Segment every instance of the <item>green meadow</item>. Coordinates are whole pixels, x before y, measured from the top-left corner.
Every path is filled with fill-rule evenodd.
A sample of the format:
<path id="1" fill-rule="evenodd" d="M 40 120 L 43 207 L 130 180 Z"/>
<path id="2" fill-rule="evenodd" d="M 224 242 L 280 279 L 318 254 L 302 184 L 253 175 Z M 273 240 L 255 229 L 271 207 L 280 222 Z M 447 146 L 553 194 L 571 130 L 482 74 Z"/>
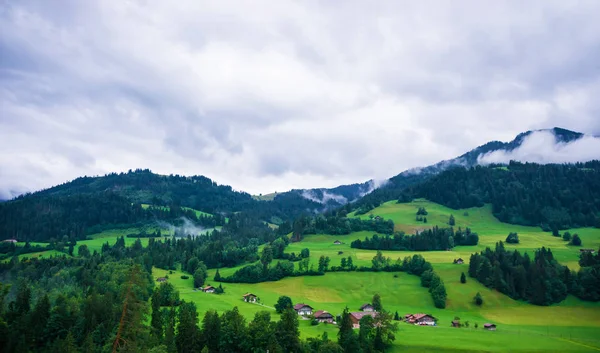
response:
<path id="1" fill-rule="evenodd" d="M 571 296 L 561 303 L 546 307 L 535 306 L 524 302 L 516 301 L 469 278 L 466 284 L 460 284 L 460 272 L 467 272 L 470 253 L 494 246 L 497 241 L 504 241 L 509 232 L 518 232 L 521 244 L 505 246 L 529 253 L 542 246 L 551 247 L 558 261 L 578 269 L 579 248 L 570 246 L 564 241 L 536 228 L 501 223 L 492 215 L 490 206 L 461 210 L 453 210 L 425 200 L 417 200 L 411 203 L 399 204 L 390 201 L 373 210 L 372 215 L 394 220 L 397 229 L 409 233 L 437 225 L 446 227 L 450 214 L 454 215 L 457 227 L 470 227 L 480 235 L 480 244 L 476 246 L 457 247 L 451 251 L 417 252 L 388 251 L 383 254 L 395 259 L 419 253 L 432 263 L 436 272 L 443 278 L 448 294 L 447 308 L 442 310 L 434 307 L 427 289 L 420 287 L 420 278 L 403 273 L 340 272 L 323 275 L 287 278 L 279 281 L 254 284 L 237 284 L 223 283 L 225 294 L 220 295 L 208 294 L 192 289 L 192 279 L 181 280 L 181 273 L 174 271 L 169 280 L 180 290 L 182 299 L 195 301 L 201 316 L 206 310 L 213 309 L 222 312 L 237 305 L 249 321 L 257 311 L 267 310 L 276 315 L 272 307 L 280 295 L 290 296 L 294 303 L 304 302 L 317 310 L 325 310 L 338 315 L 346 306 L 355 312 L 364 302 L 369 302 L 375 293 L 380 293 L 385 309 L 401 314 L 422 312 L 431 314 L 438 319 L 438 327 L 421 327 L 401 323 L 392 352 L 430 351 L 453 352 L 506 351 L 517 352 L 573 352 L 600 351 L 600 303 L 585 302 Z M 339 265 L 341 258 L 351 256 L 356 265 L 369 265 L 376 251 L 352 249 L 349 244 L 356 239 L 371 236 L 374 232 L 359 232 L 342 236 L 308 235 L 300 242 L 290 244 L 285 251 L 298 253 L 304 248 L 310 248 L 312 264 L 322 255 L 330 256 L 332 265 Z M 323 323 L 312 327 L 307 320 L 300 322 L 302 337 L 315 337 L 327 332 L 331 338 L 337 334 L 337 327 Z M 591 228 L 569 230 L 580 235 L 585 247 L 599 248 L 600 244 L 600 230 Z M 417 207 L 425 207 L 429 213 L 427 225 L 414 219 Z M 262 305 L 244 303 L 241 296 L 250 291 L 259 297 Z M 469 320 L 470 328 L 452 328 L 449 323 L 458 316 L 463 323 Z M 485 303 L 480 307 L 474 305 L 471 300 L 478 291 L 482 294 Z M 490 332 L 482 329 L 483 324 L 488 322 L 498 324 L 498 331 Z M 458 266 L 451 262 L 459 256 L 468 263 Z M 154 269 L 154 277 L 167 276 L 167 271 Z M 227 276 L 239 268 L 220 269 L 221 274 Z M 216 271 L 210 270 L 208 284 L 217 285 L 211 279 Z M 340 240 L 343 244 L 335 245 L 334 240 Z M 368 218 L 369 214 L 360 217 Z"/>
<path id="2" fill-rule="evenodd" d="M 397 229 L 410 233 L 434 226 L 446 226 L 450 215 L 454 215 L 457 227 L 469 227 L 479 234 L 479 246 L 457 247 L 449 251 L 416 252 L 396 251 L 384 251 L 384 255 L 393 260 L 418 253 L 426 258 L 445 282 L 448 298 L 446 310 L 436 309 L 427 290 L 420 286 L 420 278 L 405 273 L 339 272 L 316 276 L 291 277 L 275 282 L 252 284 L 237 284 L 223 283 L 226 292 L 222 295 L 208 294 L 193 289 L 193 279 L 181 280 L 182 272 L 153 269 L 153 278 L 168 276 L 170 281 L 180 292 L 181 299 L 196 303 L 201 318 L 206 310 L 213 309 L 222 312 L 238 305 L 242 314 L 250 321 L 257 311 L 266 310 L 272 312 L 273 318 L 277 317 L 273 307 L 280 295 L 290 296 L 295 304 L 301 302 L 311 305 L 315 310 L 327 310 L 336 316 L 346 307 L 355 312 L 376 293 L 380 293 L 385 309 L 402 315 L 421 312 L 430 314 L 438 319 L 438 327 L 421 327 L 400 323 L 392 352 L 589 352 L 600 351 L 600 303 L 585 302 L 571 296 L 561 303 L 546 307 L 536 306 L 514 300 L 469 278 L 464 285 L 459 280 L 461 272 L 467 272 L 470 254 L 494 246 L 496 242 L 505 240 L 509 232 L 518 232 L 520 244 L 504 246 L 529 253 L 542 246 L 551 248 L 558 261 L 574 269 L 578 269 L 579 248 L 570 246 L 561 239 L 537 228 L 501 223 L 491 214 L 491 206 L 461 210 L 453 210 L 425 200 L 416 200 L 410 203 L 388 202 L 360 217 L 366 220 L 371 215 L 393 220 Z M 357 232 L 342 236 L 322 235 L 308 235 L 300 242 L 290 244 L 285 251 L 298 253 L 304 248 L 310 249 L 311 261 L 315 266 L 321 254 L 331 258 L 330 266 L 340 264 L 341 258 L 351 256 L 355 265 L 369 266 L 376 251 L 352 249 L 349 244 L 356 239 L 372 236 L 374 232 Z M 115 244 L 116 238 L 138 231 L 136 229 L 119 229 L 95 234 L 88 240 L 77 242 L 77 246 L 85 244 L 93 251 L 100 251 L 103 243 Z M 301 337 L 315 337 L 327 332 L 330 338 L 336 337 L 337 329 L 334 325 L 322 324 L 311 326 L 308 320 L 300 320 Z M 569 230 L 580 235 L 585 248 L 600 248 L 600 229 L 583 228 Z M 249 292 L 259 296 L 261 305 L 242 302 L 242 295 Z M 428 223 L 416 222 L 415 215 L 419 207 L 426 207 Z M 469 320 L 470 328 L 452 328 L 449 323 L 458 316 L 463 323 Z M 474 305 L 471 300 L 478 291 L 482 294 L 485 303 L 480 307 Z M 482 325 L 488 322 L 498 324 L 498 331 L 492 332 L 483 330 Z M 58 255 L 63 253 L 47 252 L 21 255 L 26 257 Z M 240 267 L 219 269 L 222 276 L 227 276 L 236 271 Z M 219 285 L 212 280 L 216 271 L 210 269 L 207 284 Z M 453 260 L 460 257 L 466 261 L 463 265 L 452 264 Z M 136 239 L 125 238 L 126 244 L 131 245 Z M 335 245 L 334 240 L 339 240 L 343 244 Z M 145 246 L 149 239 L 142 239 Z"/>

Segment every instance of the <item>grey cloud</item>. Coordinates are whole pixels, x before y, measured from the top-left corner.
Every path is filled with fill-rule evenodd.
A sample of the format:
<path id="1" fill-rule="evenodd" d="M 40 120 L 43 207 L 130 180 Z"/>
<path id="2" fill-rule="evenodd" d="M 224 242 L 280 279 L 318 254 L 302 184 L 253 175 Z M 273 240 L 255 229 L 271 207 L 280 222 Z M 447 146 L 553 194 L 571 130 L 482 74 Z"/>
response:
<path id="1" fill-rule="evenodd" d="M 492 5 L 474 1 L 461 4 L 435 1 L 414 3 L 383 1 L 376 4 L 276 1 L 231 4 L 213 1 L 181 1 L 176 5 L 139 1 L 61 1 L 59 5 L 40 0 L 1 3 L 0 13 L 0 165 L 15 172 L 2 174 L 1 190 L 34 190 L 80 176 L 147 167 L 161 173 L 202 174 L 254 193 L 295 188 L 329 187 L 344 183 L 387 178 L 403 170 L 451 158 L 490 140 L 508 140 L 524 130 L 559 126 L 599 135 L 600 75 L 595 59 L 600 53 L 600 23 L 594 18 L 600 7 L 594 0 L 573 4 L 557 1 L 527 3 L 497 2 Z M 23 177 L 22 160 L 43 170 L 48 175 Z"/>
<path id="2" fill-rule="evenodd" d="M 556 137 L 551 132 L 545 131 L 538 131 L 532 133 L 524 139 L 520 147 L 511 151 L 495 151 L 478 157 L 478 163 L 482 164 L 501 163 L 507 163 L 512 160 L 545 164 L 550 163 L 569 163 L 582 162 L 600 158 L 600 138 L 596 138 L 588 135 L 569 143 L 559 142 L 557 144 Z"/>

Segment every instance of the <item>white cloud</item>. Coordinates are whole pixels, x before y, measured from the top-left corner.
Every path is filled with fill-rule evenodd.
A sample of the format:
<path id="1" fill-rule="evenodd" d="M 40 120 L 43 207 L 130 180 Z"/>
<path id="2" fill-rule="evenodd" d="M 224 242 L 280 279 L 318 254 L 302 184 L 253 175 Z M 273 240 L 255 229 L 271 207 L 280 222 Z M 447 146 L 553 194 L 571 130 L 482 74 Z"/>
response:
<path id="1" fill-rule="evenodd" d="M 42 0 L 0 3 L 0 193 L 6 195 L 47 187 L 76 177 L 145 167 L 160 173 L 201 174 L 252 193 L 334 186 L 372 179 L 385 179 L 406 169 L 423 166 L 454 157 L 490 140 L 509 140 L 522 131 L 559 126 L 600 135 L 600 105 L 596 98 L 600 90 L 600 75 L 595 58 L 600 57 L 600 23 L 595 19 L 600 7 L 596 1 L 566 2 L 473 2 L 428 1 L 415 3 L 383 1 L 372 4 L 351 1 L 340 4 L 287 1 L 228 2 L 183 0 L 174 4 L 131 0 L 78 1 L 64 0 L 59 5 Z"/>
<path id="2" fill-rule="evenodd" d="M 507 163 L 512 160 L 524 162 L 531 162 L 543 164 L 552 163 L 569 163 L 582 162 L 600 158 L 600 138 L 596 138 L 588 135 L 569 143 L 563 142 L 557 142 L 554 134 L 548 131 L 536 131 L 527 136 L 519 147 L 511 151 L 494 151 L 478 157 L 478 163 L 482 164 L 501 163 Z"/>

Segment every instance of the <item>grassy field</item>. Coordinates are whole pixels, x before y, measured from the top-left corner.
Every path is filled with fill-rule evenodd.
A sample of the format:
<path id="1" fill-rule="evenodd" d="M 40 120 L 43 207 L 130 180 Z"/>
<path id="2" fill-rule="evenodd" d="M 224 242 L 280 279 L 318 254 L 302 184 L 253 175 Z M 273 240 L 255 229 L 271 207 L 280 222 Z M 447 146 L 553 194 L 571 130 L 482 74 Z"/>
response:
<path id="1" fill-rule="evenodd" d="M 492 214 L 489 206 L 464 210 L 453 210 L 425 200 L 417 200 L 410 203 L 400 204 L 388 202 L 373 210 L 370 214 L 393 220 L 397 229 L 409 233 L 436 225 L 446 226 L 450 214 L 454 215 L 457 227 L 470 227 L 481 236 L 478 246 L 457 247 L 450 251 L 418 252 L 386 251 L 384 255 L 395 259 L 419 253 L 432 263 L 436 272 L 443 278 L 448 294 L 447 309 L 436 309 L 427 290 L 421 287 L 419 278 L 403 273 L 359 273 L 328 273 L 324 276 L 287 278 L 280 281 L 255 284 L 223 284 L 226 293 L 222 295 L 207 294 L 193 290 L 192 279 L 182 280 L 182 272 L 153 269 L 154 278 L 167 276 L 180 292 L 182 299 L 195 302 L 202 317 L 205 310 L 212 309 L 222 312 L 236 306 L 249 321 L 257 311 L 268 310 L 277 318 L 272 307 L 280 295 L 289 295 L 295 303 L 304 302 L 319 310 L 326 310 L 337 315 L 347 306 L 355 312 L 364 302 L 369 302 L 375 293 L 380 293 L 385 309 L 401 314 L 423 312 L 433 315 L 440 321 L 438 327 L 419 327 L 401 323 L 392 352 L 501 352 L 600 352 L 600 303 L 585 302 L 571 296 L 561 303 L 547 307 L 540 307 L 513 300 L 499 292 L 486 288 L 470 277 L 465 285 L 459 282 L 461 272 L 467 272 L 468 264 L 452 265 L 453 259 L 460 257 L 468 262 L 470 254 L 505 239 L 509 232 L 518 232 L 521 244 L 505 246 L 529 252 L 542 246 L 550 247 L 558 260 L 572 268 L 578 269 L 579 248 L 569 246 L 563 241 L 537 228 L 512 225 L 499 222 Z M 372 236 L 373 232 L 357 232 L 346 236 L 314 235 L 306 236 L 303 241 L 289 245 L 285 252 L 298 254 L 303 248 L 310 248 L 311 262 L 316 263 L 321 255 L 330 256 L 332 265 L 339 265 L 341 258 L 351 256 L 356 265 L 369 265 L 376 251 L 349 248 L 354 239 Z M 76 246 L 87 244 L 91 251 L 100 251 L 103 243 L 115 244 L 116 238 L 139 231 L 136 229 L 108 230 L 94 235 L 89 240 L 79 241 Z M 336 337 L 337 328 L 331 325 L 310 326 L 309 321 L 301 320 L 301 337 L 316 337 L 327 331 L 331 338 Z M 600 248 L 600 229 L 583 228 L 569 230 L 579 234 L 586 248 Z M 417 207 L 425 207 L 429 211 L 427 224 L 414 220 Z M 247 291 L 258 295 L 263 305 L 244 303 L 241 298 Z M 450 328 L 450 322 L 456 316 L 471 323 L 471 328 Z M 483 295 L 484 303 L 480 308 L 472 304 L 472 298 L 478 291 Z M 498 331 L 490 332 L 480 329 L 486 321 L 498 324 Z M 49 251 L 21 256 L 26 257 L 58 255 L 62 253 Z M 238 268 L 220 269 L 223 276 L 231 275 Z M 125 238 L 127 245 L 131 245 L 136 239 Z M 208 279 L 213 278 L 215 270 L 210 270 Z M 342 245 L 335 245 L 333 240 L 340 240 Z M 148 239 L 142 239 L 142 244 L 147 245 Z M 472 328 L 477 322 L 479 329 Z M 211 280 L 207 284 L 218 284 Z M 360 217 L 367 219 L 369 214 Z"/>
<path id="2" fill-rule="evenodd" d="M 461 272 L 467 272 L 469 264 L 457 265 L 452 264 L 453 259 L 461 257 L 468 263 L 470 254 L 505 239 L 509 232 L 517 231 L 522 243 L 506 246 L 529 252 L 542 246 L 550 247 L 559 261 L 576 268 L 580 249 L 568 246 L 564 241 L 533 227 L 524 227 L 501 223 L 491 215 L 490 206 L 457 211 L 423 200 L 405 204 L 386 203 L 370 213 L 394 220 L 397 228 L 411 233 L 415 230 L 436 225 L 444 226 L 452 213 L 456 219 L 456 226 L 469 227 L 480 234 L 480 244 L 476 246 L 458 247 L 452 251 L 414 252 L 387 251 L 383 254 L 394 259 L 420 253 L 433 264 L 435 270 L 444 280 L 448 294 L 447 309 L 435 309 L 427 289 L 421 287 L 419 278 L 403 273 L 394 274 L 390 273 L 328 273 L 324 276 L 287 278 L 280 281 L 255 284 L 224 284 L 225 295 L 214 295 L 192 290 L 192 279 L 182 280 L 178 271 L 170 276 L 170 281 L 180 290 L 182 299 L 194 301 L 201 314 L 210 308 L 223 312 L 237 305 L 249 321 L 257 311 L 268 310 L 276 317 L 272 307 L 280 295 L 289 295 L 295 303 L 302 302 L 338 315 L 346 306 L 355 311 L 376 293 L 381 294 L 385 309 L 401 314 L 423 312 L 434 315 L 438 320 L 438 327 L 418 327 L 402 323 L 392 352 L 430 351 L 453 352 L 505 351 L 536 352 L 587 352 L 600 351 L 600 303 L 585 302 L 571 296 L 561 303 L 547 307 L 536 306 L 514 300 L 469 278 L 465 285 L 459 282 Z M 350 242 L 355 239 L 371 236 L 373 232 L 357 232 L 346 236 L 314 235 L 306 236 L 303 241 L 290 244 L 285 251 L 298 253 L 304 248 L 310 248 L 311 260 L 314 264 L 321 255 L 330 256 L 332 265 L 339 265 L 341 257 L 351 256 L 356 265 L 369 265 L 376 251 L 351 249 Z M 324 324 L 312 326 L 306 321 L 301 321 L 301 333 L 303 337 L 316 337 L 327 331 L 331 338 L 337 334 L 337 327 Z M 570 230 L 581 235 L 585 247 L 597 248 L 600 244 L 600 229 L 585 228 Z M 257 295 L 265 306 L 244 303 L 240 297 L 248 291 Z M 429 213 L 427 225 L 415 221 L 415 213 L 418 207 L 426 207 Z M 450 328 L 450 322 L 457 316 L 471 323 L 471 328 Z M 480 329 L 486 321 L 498 324 L 498 331 L 490 332 Z M 471 300 L 478 291 L 484 297 L 484 304 L 478 308 Z M 232 274 L 237 268 L 220 269 L 222 276 Z M 154 277 L 164 276 L 166 271 L 155 269 Z M 335 245 L 333 240 L 340 240 L 343 244 Z M 212 269 L 209 279 L 215 275 Z M 479 329 L 472 328 L 477 322 Z"/>

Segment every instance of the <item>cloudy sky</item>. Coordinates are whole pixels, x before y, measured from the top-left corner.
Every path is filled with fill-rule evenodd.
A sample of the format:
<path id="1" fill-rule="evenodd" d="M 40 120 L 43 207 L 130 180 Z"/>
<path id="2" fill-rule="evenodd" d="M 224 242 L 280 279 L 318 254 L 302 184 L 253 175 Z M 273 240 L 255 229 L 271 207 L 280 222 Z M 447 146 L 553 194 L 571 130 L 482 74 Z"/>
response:
<path id="1" fill-rule="evenodd" d="M 600 3 L 596 1 L 284 1 L 244 1 L 64 0 L 1 0 L 0 5 L 0 198 L 57 184 L 82 175 L 94 175 L 145 167 L 159 173 L 201 174 L 250 193 L 264 193 L 295 188 L 325 187 L 392 176 L 406 169 L 457 156 L 490 140 L 510 141 L 515 135 L 526 130 L 559 126 L 591 134 L 600 134 Z"/>

